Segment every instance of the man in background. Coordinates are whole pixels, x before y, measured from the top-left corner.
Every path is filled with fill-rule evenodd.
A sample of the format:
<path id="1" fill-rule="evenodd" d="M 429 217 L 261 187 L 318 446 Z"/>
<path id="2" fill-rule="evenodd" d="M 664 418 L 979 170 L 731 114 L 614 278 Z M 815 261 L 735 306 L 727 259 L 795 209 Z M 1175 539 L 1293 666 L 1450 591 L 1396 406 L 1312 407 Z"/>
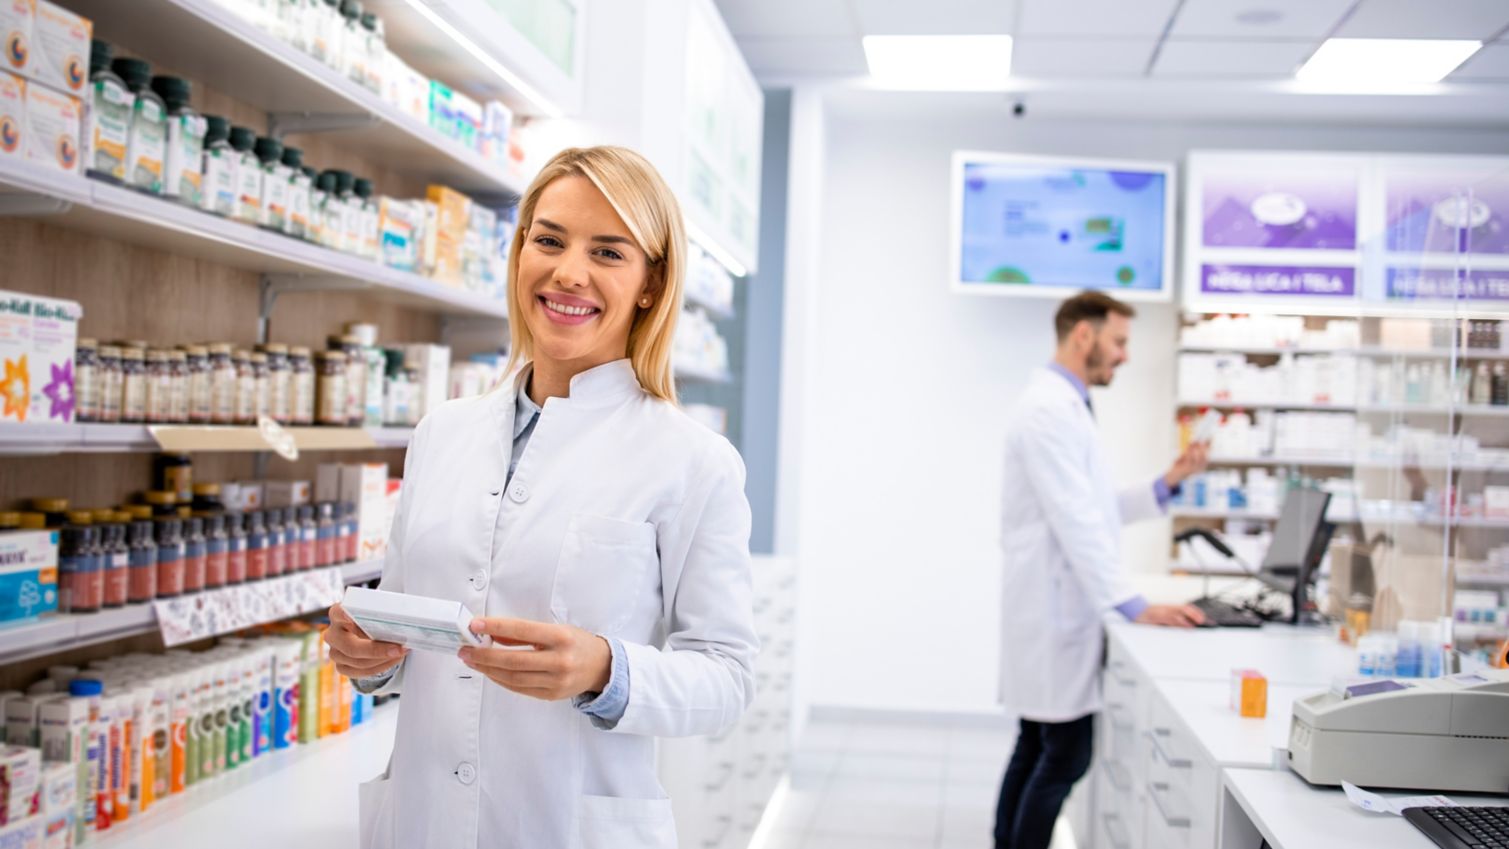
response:
<path id="1" fill-rule="evenodd" d="M 1001 787 L 994 836 L 997 849 L 1047 849 L 1064 800 L 1091 763 L 1093 716 L 1099 711 L 1104 615 L 1115 611 L 1131 622 L 1188 628 L 1203 623 L 1203 613 L 1190 606 L 1149 604 L 1133 587 L 1119 545 L 1122 524 L 1161 515 L 1182 481 L 1206 466 L 1208 448 L 1202 444 L 1189 448 L 1162 477 L 1117 492 L 1100 446 L 1089 386 L 1109 386 L 1117 369 L 1125 363 L 1134 308 L 1102 292 L 1086 291 L 1063 302 L 1054 318 L 1058 346 L 1052 361 L 1033 375 L 1009 422 L 1005 458 L 1002 543 L 1005 561 L 1001 701 L 1020 718 L 1020 734 Z"/>

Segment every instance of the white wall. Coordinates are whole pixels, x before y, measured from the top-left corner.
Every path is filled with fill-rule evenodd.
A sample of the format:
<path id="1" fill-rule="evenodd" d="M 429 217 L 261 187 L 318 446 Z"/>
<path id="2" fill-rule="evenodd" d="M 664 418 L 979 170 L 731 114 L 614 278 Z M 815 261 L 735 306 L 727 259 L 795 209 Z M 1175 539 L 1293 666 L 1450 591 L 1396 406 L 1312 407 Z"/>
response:
<path id="1" fill-rule="evenodd" d="M 802 690 L 813 705 L 897 710 L 993 712 L 1000 615 L 997 512 L 1003 421 L 1029 373 L 1051 356 L 1053 301 L 956 296 L 947 289 L 948 155 L 958 148 L 1175 160 L 1197 147 L 1496 152 L 1509 147 L 1509 133 L 1222 125 L 1015 121 L 1000 110 L 950 110 L 905 97 L 870 93 L 829 96 L 823 118 L 823 174 L 798 182 L 794 166 L 791 208 L 821 202 L 816 228 L 789 228 L 789 251 L 817 251 L 815 277 L 788 261 L 786 370 L 811 390 L 783 397 L 783 439 L 794 439 L 800 450 L 783 454 L 779 552 L 797 554 L 802 572 Z M 1175 441 L 1172 416 L 1176 307 L 1148 304 L 1133 326 L 1130 362 L 1096 399 L 1097 416 L 1119 479 L 1150 482 L 1170 461 Z M 1123 543 L 1134 569 L 1166 568 L 1168 523 L 1164 520 L 1129 531 Z"/>

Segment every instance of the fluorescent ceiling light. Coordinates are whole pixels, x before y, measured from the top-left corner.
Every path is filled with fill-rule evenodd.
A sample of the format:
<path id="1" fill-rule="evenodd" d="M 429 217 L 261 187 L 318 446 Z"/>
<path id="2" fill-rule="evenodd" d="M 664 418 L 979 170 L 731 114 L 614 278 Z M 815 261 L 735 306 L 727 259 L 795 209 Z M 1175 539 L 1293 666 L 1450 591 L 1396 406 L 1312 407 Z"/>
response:
<path id="1" fill-rule="evenodd" d="M 517 74 L 496 60 L 488 52 L 422 0 L 408 0 L 408 5 L 459 45 L 474 58 L 506 83 L 549 118 L 561 118 L 564 114 L 559 108 L 539 91 Z"/>
<path id="2" fill-rule="evenodd" d="M 1299 81 L 1314 83 L 1356 85 L 1368 87 L 1383 85 L 1439 82 L 1481 48 L 1482 42 L 1470 40 L 1391 39 L 1361 39 L 1331 38 L 1324 43 L 1295 75 Z"/>
<path id="3" fill-rule="evenodd" d="M 863 45 L 871 75 L 882 86 L 899 89 L 965 91 L 1000 90 L 1007 87 L 1010 75 L 1012 37 L 1007 35 L 962 35 L 930 36 L 876 35 L 863 37 Z"/>

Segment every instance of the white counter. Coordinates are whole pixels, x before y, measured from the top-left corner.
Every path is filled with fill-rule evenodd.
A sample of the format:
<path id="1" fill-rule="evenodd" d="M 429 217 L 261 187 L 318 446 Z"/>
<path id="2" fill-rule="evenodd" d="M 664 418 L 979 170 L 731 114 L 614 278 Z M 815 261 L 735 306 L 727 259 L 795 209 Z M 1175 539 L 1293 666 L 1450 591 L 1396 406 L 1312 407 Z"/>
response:
<path id="1" fill-rule="evenodd" d="M 1263 839 L 1274 849 L 1344 849 L 1352 847 L 1371 849 L 1434 849 L 1435 843 L 1397 815 L 1367 813 L 1351 804 L 1340 789 L 1313 788 L 1290 771 L 1232 769 L 1224 773 L 1221 849 L 1257 849 Z M 1490 797 L 1459 795 L 1450 798 L 1462 805 L 1509 805 L 1509 797 Z M 1408 794 L 1388 792 L 1389 798 Z"/>
<path id="2" fill-rule="evenodd" d="M 344 849 L 357 846 L 357 785 L 378 775 L 386 767 L 396 727 L 399 704 L 393 703 L 378 710 L 373 719 L 343 734 L 260 758 L 249 766 L 216 778 L 208 784 L 163 802 L 146 813 L 93 838 L 88 845 L 97 849 L 188 849 L 207 845 L 222 849 Z"/>
<path id="3" fill-rule="evenodd" d="M 1108 628 L 1111 640 L 1124 651 L 1124 656 L 1136 664 L 1143 674 L 1155 679 L 1228 681 L 1233 668 L 1253 668 L 1264 674 L 1272 684 L 1328 686 L 1335 677 L 1353 673 L 1356 667 L 1355 650 L 1339 642 L 1329 629 L 1269 625 L 1259 629 L 1228 628 L 1184 630 L 1115 623 Z"/>

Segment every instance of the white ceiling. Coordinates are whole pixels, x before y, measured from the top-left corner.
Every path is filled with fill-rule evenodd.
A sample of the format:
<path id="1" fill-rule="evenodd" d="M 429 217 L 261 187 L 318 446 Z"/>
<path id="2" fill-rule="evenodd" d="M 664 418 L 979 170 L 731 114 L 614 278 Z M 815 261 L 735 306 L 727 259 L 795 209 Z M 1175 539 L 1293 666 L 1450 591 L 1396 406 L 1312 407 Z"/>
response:
<path id="1" fill-rule="evenodd" d="M 868 34 L 933 34 L 1002 33 L 1014 35 L 1013 77 L 1044 84 L 1093 80 L 1243 80 L 1267 83 L 1291 80 L 1294 72 L 1326 37 L 1464 38 L 1495 41 L 1447 80 L 1475 84 L 1485 81 L 1509 83 L 1509 0 L 927 0 L 715 0 L 756 76 L 768 81 L 862 77 L 868 73 L 859 39 Z"/>

